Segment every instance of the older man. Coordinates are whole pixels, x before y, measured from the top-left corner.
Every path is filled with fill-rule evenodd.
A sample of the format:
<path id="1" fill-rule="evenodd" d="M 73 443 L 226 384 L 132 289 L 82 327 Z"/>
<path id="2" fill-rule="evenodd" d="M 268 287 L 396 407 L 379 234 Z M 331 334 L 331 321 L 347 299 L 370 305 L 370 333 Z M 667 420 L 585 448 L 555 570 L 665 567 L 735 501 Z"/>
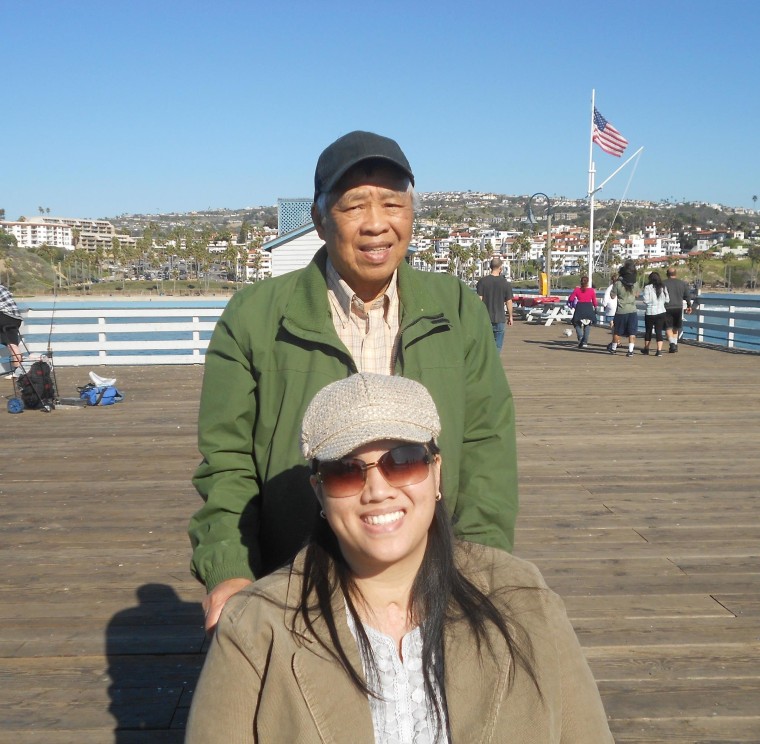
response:
<path id="1" fill-rule="evenodd" d="M 676 353 L 678 349 L 678 344 L 682 330 L 684 306 L 687 314 L 692 314 L 692 302 L 688 283 L 678 278 L 676 268 L 672 267 L 667 269 L 667 276 L 664 285 L 668 293 L 668 299 L 665 304 L 666 315 L 665 326 L 669 342 L 669 353 Z"/>
<path id="2" fill-rule="evenodd" d="M 307 267 L 239 291 L 229 302 L 216 327 L 207 354 L 199 420 L 199 447 L 203 457 L 193 481 L 206 504 L 191 518 L 192 572 L 206 587 L 206 629 L 214 628 L 226 599 L 252 581 L 291 559 L 311 532 L 318 511 L 299 446 L 299 429 L 304 411 L 316 392 L 328 383 L 361 371 L 404 375 L 424 383 L 435 400 L 443 418 L 440 442 L 445 461 L 442 488 L 458 534 L 465 539 L 511 550 L 517 507 L 517 481 L 513 400 L 492 339 L 489 318 L 477 295 L 452 276 L 415 271 L 404 261 L 412 234 L 414 177 L 408 161 L 396 142 L 369 132 L 351 132 L 324 150 L 316 166 L 313 221 L 324 244 Z"/>

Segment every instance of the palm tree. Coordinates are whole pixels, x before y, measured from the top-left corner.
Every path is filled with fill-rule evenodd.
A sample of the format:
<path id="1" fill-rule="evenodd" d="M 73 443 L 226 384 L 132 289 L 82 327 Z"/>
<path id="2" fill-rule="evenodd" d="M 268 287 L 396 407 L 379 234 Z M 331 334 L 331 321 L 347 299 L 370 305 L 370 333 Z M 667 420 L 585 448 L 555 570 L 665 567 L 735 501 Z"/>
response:
<path id="1" fill-rule="evenodd" d="M 519 278 L 525 274 L 526 261 L 531 249 L 529 238 L 524 234 L 522 234 L 512 242 L 512 252 L 517 261 L 516 277 Z"/>
<path id="2" fill-rule="evenodd" d="M 461 279 L 465 272 L 465 264 L 470 260 L 470 251 L 456 242 L 449 247 L 449 256 L 448 271 Z"/>
<path id="3" fill-rule="evenodd" d="M 435 255 L 432 249 L 429 248 L 424 250 L 418 251 L 416 255 L 417 259 L 423 264 L 429 267 L 433 267 L 435 260 Z"/>
<path id="4" fill-rule="evenodd" d="M 754 244 L 748 248 L 747 254 L 750 262 L 750 287 L 754 289 L 756 284 L 756 268 L 758 263 L 760 263 L 760 244 Z"/>
<path id="5" fill-rule="evenodd" d="M 726 286 L 730 291 L 731 287 L 730 273 L 731 265 L 736 255 L 730 250 L 724 252 L 721 257 L 721 260 L 724 265 L 724 273 Z"/>

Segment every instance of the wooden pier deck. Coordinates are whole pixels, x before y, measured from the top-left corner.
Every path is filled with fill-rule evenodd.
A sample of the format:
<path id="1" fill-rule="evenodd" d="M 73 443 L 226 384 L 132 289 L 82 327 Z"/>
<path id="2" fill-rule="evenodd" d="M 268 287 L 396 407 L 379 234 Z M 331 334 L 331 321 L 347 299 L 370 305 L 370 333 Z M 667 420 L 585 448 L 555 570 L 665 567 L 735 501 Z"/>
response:
<path id="1" fill-rule="evenodd" d="M 502 358 L 517 401 L 522 506 L 515 552 L 537 563 L 553 587 L 563 596 L 596 676 L 617 742 L 760 742 L 760 357 L 688 346 L 662 358 L 606 354 L 606 331 L 594 329 L 591 349 L 582 352 L 555 327 L 518 324 L 508 330 Z M 196 463 L 195 428 L 201 366 L 97 369 L 116 376 L 127 400 L 111 408 L 67 409 L 4 416 L 4 451 L 0 467 L 0 504 L 2 524 L 0 599 L 0 739 L 3 744 L 179 743 L 204 647 L 199 587 L 189 575 L 186 521 L 199 502 L 188 480 Z M 57 381 L 64 396 L 87 381 L 87 368 L 60 368 Z M 11 382 L 0 380 L 0 395 L 10 396 Z"/>

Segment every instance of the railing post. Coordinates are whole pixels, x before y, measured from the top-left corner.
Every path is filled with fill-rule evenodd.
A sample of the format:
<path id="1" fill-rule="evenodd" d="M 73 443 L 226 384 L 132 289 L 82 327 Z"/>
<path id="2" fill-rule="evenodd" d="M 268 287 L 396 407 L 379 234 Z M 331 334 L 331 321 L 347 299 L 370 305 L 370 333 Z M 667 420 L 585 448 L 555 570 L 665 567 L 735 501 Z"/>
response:
<path id="1" fill-rule="evenodd" d="M 729 331 L 727 337 L 727 342 L 728 348 L 734 348 L 734 334 L 735 318 L 736 306 L 729 306 Z"/>
<path id="2" fill-rule="evenodd" d="M 98 354 L 99 357 L 105 359 L 107 356 L 107 352 L 105 348 L 105 345 L 107 341 L 106 324 L 106 317 L 98 317 L 98 331 L 99 329 L 98 338 L 99 343 L 103 346 L 99 349 Z"/>
<path id="3" fill-rule="evenodd" d="M 697 318 L 697 327 L 696 338 L 699 343 L 703 343 L 704 339 L 704 332 L 702 326 L 704 320 L 704 316 L 700 313 L 698 313 Z M 702 306 L 700 303 L 700 310 Z"/>

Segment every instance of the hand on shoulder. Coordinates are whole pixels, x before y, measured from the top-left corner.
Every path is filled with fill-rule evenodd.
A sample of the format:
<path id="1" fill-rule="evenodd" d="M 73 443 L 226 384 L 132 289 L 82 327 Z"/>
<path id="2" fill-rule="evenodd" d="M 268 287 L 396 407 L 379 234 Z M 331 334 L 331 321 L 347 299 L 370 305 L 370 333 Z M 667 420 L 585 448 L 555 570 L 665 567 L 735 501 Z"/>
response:
<path id="1" fill-rule="evenodd" d="M 207 594 L 202 603 L 205 618 L 204 625 L 207 634 L 212 634 L 218 622 L 223 608 L 228 599 L 253 583 L 250 579 L 244 578 L 232 578 L 219 583 Z"/>

